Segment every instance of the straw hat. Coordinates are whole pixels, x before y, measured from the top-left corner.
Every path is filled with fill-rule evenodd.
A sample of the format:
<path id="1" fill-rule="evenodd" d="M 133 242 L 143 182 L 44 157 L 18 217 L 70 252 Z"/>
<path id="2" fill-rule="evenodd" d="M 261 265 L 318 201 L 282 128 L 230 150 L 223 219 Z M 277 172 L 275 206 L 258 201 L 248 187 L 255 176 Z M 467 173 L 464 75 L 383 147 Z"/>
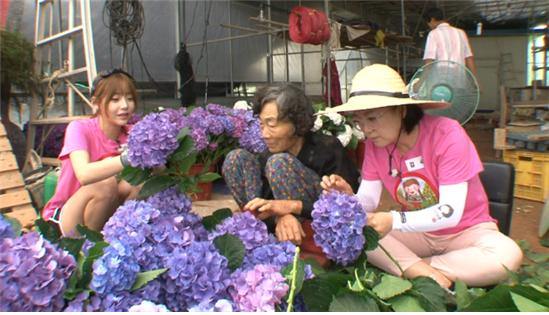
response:
<path id="1" fill-rule="evenodd" d="M 347 103 L 331 108 L 326 108 L 325 112 L 340 112 L 365 110 L 393 106 L 406 105 L 415 104 L 424 109 L 443 108 L 450 106 L 447 102 L 423 100 L 417 100 L 412 98 L 408 95 L 407 88 L 399 74 L 389 66 L 378 64 L 374 64 L 365 67 L 356 74 L 352 81 L 351 93 Z"/>

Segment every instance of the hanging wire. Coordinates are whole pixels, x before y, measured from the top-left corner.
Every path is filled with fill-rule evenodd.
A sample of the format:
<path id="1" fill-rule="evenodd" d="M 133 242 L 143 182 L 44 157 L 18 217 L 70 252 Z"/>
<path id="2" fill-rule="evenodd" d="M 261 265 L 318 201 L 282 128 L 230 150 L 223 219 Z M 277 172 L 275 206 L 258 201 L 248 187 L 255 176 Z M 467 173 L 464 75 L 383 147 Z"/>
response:
<path id="1" fill-rule="evenodd" d="M 106 27 L 108 27 L 112 35 L 116 40 L 117 44 L 124 47 L 138 39 L 143 35 L 144 29 L 144 13 L 142 5 L 139 0 L 107 0 L 104 6 L 103 17 L 103 21 Z M 108 16 L 108 22 L 104 20 Z"/>

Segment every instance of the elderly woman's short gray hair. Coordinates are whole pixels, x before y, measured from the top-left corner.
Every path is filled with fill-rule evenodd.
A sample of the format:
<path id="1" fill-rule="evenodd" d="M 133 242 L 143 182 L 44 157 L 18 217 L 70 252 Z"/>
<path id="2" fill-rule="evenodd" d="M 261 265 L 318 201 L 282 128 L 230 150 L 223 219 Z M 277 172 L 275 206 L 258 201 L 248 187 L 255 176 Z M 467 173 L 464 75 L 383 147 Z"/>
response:
<path id="1" fill-rule="evenodd" d="M 284 83 L 283 84 L 271 85 L 261 88 L 257 91 L 253 109 L 255 114 L 259 114 L 267 103 L 274 101 L 277 106 L 279 116 L 278 119 L 284 121 L 290 121 L 294 126 L 296 131 L 296 135 L 303 136 L 313 127 L 314 121 L 314 112 L 312 103 L 302 90 L 290 84 Z"/>

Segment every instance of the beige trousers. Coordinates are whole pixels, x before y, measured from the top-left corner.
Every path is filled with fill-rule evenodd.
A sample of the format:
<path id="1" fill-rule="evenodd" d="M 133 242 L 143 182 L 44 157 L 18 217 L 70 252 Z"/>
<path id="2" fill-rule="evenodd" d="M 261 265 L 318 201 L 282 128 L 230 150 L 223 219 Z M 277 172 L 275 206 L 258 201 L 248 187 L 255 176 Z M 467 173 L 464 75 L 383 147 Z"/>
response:
<path id="1" fill-rule="evenodd" d="M 439 236 L 428 233 L 392 231 L 380 240 L 380 244 L 394 257 L 404 271 L 419 261 L 423 260 L 440 272 L 452 281 L 459 279 L 469 286 L 486 286 L 495 284 L 507 278 L 507 272 L 504 266 L 514 272 L 520 267 L 522 260 L 522 251 L 512 239 L 499 232 L 495 223 L 488 222 L 473 226 L 456 234 Z M 368 253 L 368 262 L 392 274 L 401 276 L 401 271 L 379 247 Z"/>

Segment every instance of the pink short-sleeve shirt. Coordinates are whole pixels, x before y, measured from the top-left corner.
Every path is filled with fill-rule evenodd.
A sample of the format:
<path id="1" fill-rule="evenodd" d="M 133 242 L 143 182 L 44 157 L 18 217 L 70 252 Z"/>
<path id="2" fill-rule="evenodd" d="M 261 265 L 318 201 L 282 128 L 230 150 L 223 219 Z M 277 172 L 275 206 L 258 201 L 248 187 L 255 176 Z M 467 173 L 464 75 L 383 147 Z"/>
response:
<path id="1" fill-rule="evenodd" d="M 439 202 L 439 186 L 468 182 L 467 198 L 463 215 L 457 226 L 436 231 L 430 233 L 438 235 L 454 234 L 476 224 L 496 221 L 489 215 L 489 205 L 487 196 L 478 175 L 484 169 L 475 147 L 468 135 L 457 121 L 445 117 L 431 116 L 426 114 L 420 122 L 418 140 L 411 150 L 402 155 L 395 149 L 392 155 L 392 168 L 398 171 L 400 175 L 395 177 L 391 176 L 389 168 L 389 154 L 395 146 L 377 147 L 368 138 L 365 143 L 365 156 L 362 168 L 362 178 L 366 180 L 381 180 L 394 199 L 402 206 L 403 211 L 412 211 L 426 208 Z"/>
<path id="2" fill-rule="evenodd" d="M 119 137 L 118 142 L 107 137 L 99 127 L 99 117 L 94 118 L 79 120 L 71 122 L 67 127 L 65 134 L 64 144 L 59 157 L 61 161 L 61 171 L 56 188 L 55 194 L 45 206 L 42 212 L 42 217 L 47 220 L 53 215 L 56 208 L 62 208 L 65 203 L 81 186 L 75 175 L 70 158 L 71 152 L 82 150 L 87 151 L 90 157 L 90 162 L 98 161 L 110 156 L 118 155 L 118 149 L 120 144 L 127 142 L 127 132 L 122 132 Z"/>

